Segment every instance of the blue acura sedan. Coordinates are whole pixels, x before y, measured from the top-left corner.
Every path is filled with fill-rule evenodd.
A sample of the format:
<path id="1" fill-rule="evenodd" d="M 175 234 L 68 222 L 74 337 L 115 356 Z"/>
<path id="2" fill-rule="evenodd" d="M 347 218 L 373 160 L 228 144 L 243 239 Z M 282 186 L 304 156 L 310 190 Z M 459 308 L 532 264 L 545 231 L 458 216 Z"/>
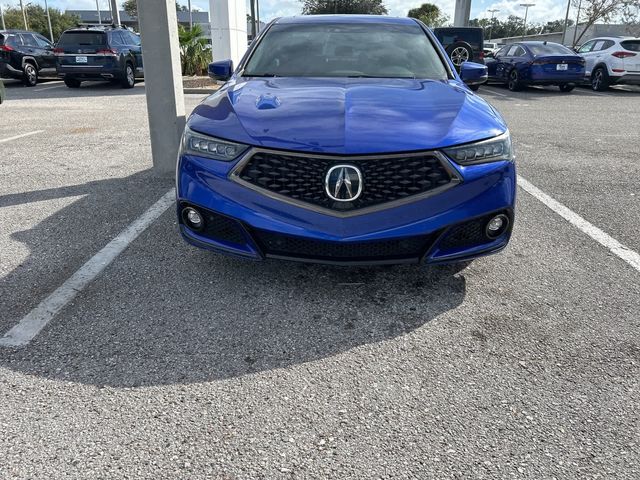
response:
<path id="1" fill-rule="evenodd" d="M 573 90 L 577 83 L 581 83 L 585 76 L 585 61 L 582 57 L 563 45 L 551 42 L 541 41 L 527 41 L 510 44 L 502 48 L 485 60 L 488 69 L 489 81 L 503 83 L 512 91 L 516 91 L 528 85 L 558 85 L 561 92 L 569 92 Z"/>
<path id="2" fill-rule="evenodd" d="M 516 173 L 509 131 L 498 112 L 468 88 L 486 81 L 486 66 L 466 62 L 458 75 L 438 41 L 424 25 L 415 19 L 352 15 L 346 16 L 304 16 L 274 20 L 261 34 L 235 69 L 228 60 L 209 65 L 210 75 L 227 81 L 218 92 L 205 99 L 190 115 L 182 140 L 177 169 L 177 197 L 179 230 L 188 243 L 207 249 L 252 259 L 274 258 L 334 264 L 441 263 L 467 260 L 502 250 L 508 243 L 513 226 L 516 189 Z"/>

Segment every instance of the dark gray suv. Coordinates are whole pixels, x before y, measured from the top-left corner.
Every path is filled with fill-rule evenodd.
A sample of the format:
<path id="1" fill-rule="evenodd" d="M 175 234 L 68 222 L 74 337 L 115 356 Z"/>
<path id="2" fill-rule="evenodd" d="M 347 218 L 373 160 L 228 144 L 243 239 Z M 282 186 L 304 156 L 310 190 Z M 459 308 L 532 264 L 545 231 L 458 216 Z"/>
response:
<path id="1" fill-rule="evenodd" d="M 40 76 L 50 76 L 55 77 L 55 57 L 52 43 L 47 39 L 38 33 L 34 32 L 18 30 L 0 30 L 0 78 L 21 79 L 25 85 L 31 87 L 36 85 Z"/>

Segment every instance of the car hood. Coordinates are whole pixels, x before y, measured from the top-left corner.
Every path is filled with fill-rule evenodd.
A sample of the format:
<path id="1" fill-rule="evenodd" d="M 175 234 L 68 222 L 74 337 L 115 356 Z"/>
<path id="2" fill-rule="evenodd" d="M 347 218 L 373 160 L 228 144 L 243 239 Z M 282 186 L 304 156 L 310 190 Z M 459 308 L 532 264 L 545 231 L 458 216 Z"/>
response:
<path id="1" fill-rule="evenodd" d="M 489 104 L 456 81 L 417 80 L 409 79 L 243 78 L 230 82 L 195 108 L 188 122 L 190 128 L 201 133 L 252 145 L 270 148 L 340 154 L 361 154 L 428 150 L 487 138 L 504 133 L 506 127 L 501 117 Z"/>

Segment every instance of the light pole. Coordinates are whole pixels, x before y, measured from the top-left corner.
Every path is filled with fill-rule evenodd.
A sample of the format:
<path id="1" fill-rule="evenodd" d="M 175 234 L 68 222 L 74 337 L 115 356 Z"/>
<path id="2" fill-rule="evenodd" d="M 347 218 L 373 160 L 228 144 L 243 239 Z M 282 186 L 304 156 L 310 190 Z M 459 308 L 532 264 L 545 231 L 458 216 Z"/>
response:
<path id="1" fill-rule="evenodd" d="M 20 5 L 22 12 L 24 24 L 25 30 L 28 30 L 27 20 L 24 6 L 23 1 L 24 0 L 20 0 Z"/>
<path id="2" fill-rule="evenodd" d="M 5 19 L 4 20 L 4 15 L 2 7 L 2 4 L 0 4 L 0 17 L 2 21 L 2 29 L 5 30 L 6 30 Z"/>
<path id="3" fill-rule="evenodd" d="M 50 15 L 50 13 L 47 0 L 45 0 L 45 7 L 47 15 L 48 27 L 49 27 L 50 39 L 53 44 L 54 42 L 52 27 Z"/>
<path id="4" fill-rule="evenodd" d="M 528 10 L 529 7 L 535 6 L 535 4 L 531 3 L 524 3 L 519 5 L 522 7 L 525 7 L 525 13 L 523 31 L 522 38 L 524 41 L 524 37 L 526 34 L 526 26 Z"/>
<path id="5" fill-rule="evenodd" d="M 578 6 L 576 21 L 574 29 L 573 39 L 572 43 L 572 47 L 575 47 L 577 31 L 578 30 L 579 20 L 581 9 L 581 1 L 583 0 L 580 0 Z"/>
<path id="6" fill-rule="evenodd" d="M 489 34 L 489 40 L 493 39 L 492 38 L 492 30 L 493 24 L 494 14 L 500 11 L 499 9 L 491 9 L 487 11 L 490 13 L 491 13 L 490 23 Z"/>
<path id="7" fill-rule="evenodd" d="M 567 0 L 567 6 L 565 20 L 563 29 L 562 40 L 561 42 L 563 46 L 565 44 L 566 30 L 567 32 L 569 14 L 571 2 L 571 0 Z"/>
<path id="8" fill-rule="evenodd" d="M 100 25 L 102 24 L 101 19 L 101 13 L 99 5 L 99 0 L 96 0 L 96 7 L 98 19 L 98 24 Z"/>
<path id="9" fill-rule="evenodd" d="M 192 30 L 193 26 L 193 18 L 192 13 L 191 0 L 188 0 L 189 19 L 189 25 L 190 25 L 189 29 Z"/>

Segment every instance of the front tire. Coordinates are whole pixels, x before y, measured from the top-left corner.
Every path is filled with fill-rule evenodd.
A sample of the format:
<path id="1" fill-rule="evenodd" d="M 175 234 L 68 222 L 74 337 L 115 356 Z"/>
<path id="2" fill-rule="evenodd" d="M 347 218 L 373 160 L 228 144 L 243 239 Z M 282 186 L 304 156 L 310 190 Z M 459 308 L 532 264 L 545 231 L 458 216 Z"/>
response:
<path id="1" fill-rule="evenodd" d="M 475 92 L 479 90 L 480 86 L 481 85 L 469 85 L 469 88 L 473 91 Z"/>
<path id="2" fill-rule="evenodd" d="M 65 85 L 69 88 L 79 88 L 81 85 L 81 81 L 71 78 L 65 78 L 64 81 Z"/>
<path id="3" fill-rule="evenodd" d="M 560 84 L 559 87 L 560 91 L 563 92 L 567 93 L 572 91 L 575 87 L 575 85 L 571 84 Z"/>
<path id="4" fill-rule="evenodd" d="M 598 67 L 592 72 L 591 77 L 591 84 L 592 90 L 601 92 L 607 90 L 610 84 L 608 74 L 606 70 L 602 67 Z"/>
<path id="5" fill-rule="evenodd" d="M 509 74 L 508 83 L 507 81 L 507 86 L 510 91 L 517 91 L 521 90 L 522 86 L 519 76 L 518 71 L 514 68 Z"/>
<path id="6" fill-rule="evenodd" d="M 121 82 L 121 86 L 126 89 L 134 88 L 135 84 L 135 71 L 130 63 L 127 63 L 125 67 L 124 76 Z"/>
<path id="7" fill-rule="evenodd" d="M 24 85 L 28 87 L 33 87 L 37 84 L 38 78 L 37 68 L 33 64 L 29 63 L 25 63 L 23 67 L 23 76 L 22 80 Z"/>

